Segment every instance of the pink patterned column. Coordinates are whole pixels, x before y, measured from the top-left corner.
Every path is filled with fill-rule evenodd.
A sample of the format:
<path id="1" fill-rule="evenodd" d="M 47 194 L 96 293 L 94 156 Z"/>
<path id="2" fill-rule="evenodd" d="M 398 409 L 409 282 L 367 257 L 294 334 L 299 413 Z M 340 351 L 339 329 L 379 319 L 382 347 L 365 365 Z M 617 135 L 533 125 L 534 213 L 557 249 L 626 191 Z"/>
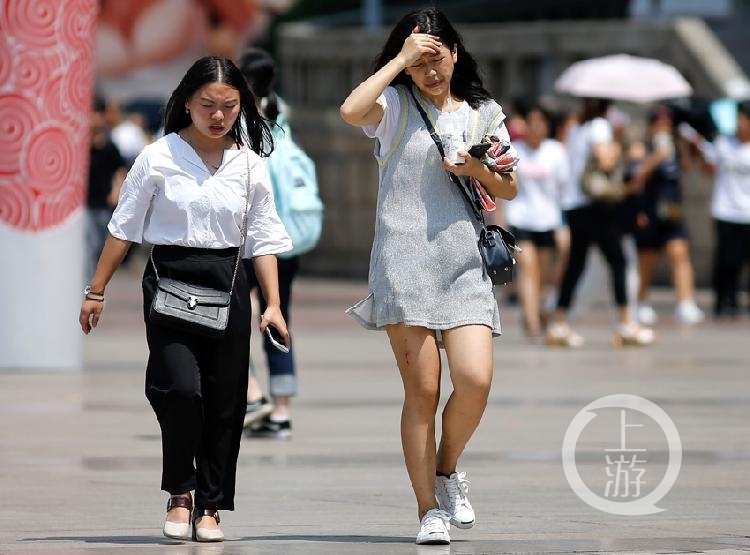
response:
<path id="1" fill-rule="evenodd" d="M 0 367 L 79 367 L 81 362 L 80 330 L 75 329 L 76 314 L 81 298 L 84 202 L 87 180 L 89 144 L 89 125 L 93 80 L 93 46 L 98 0 L 0 0 L 0 258 L 3 268 L 0 274 L 0 289 L 3 293 L 3 308 L 0 312 Z"/>

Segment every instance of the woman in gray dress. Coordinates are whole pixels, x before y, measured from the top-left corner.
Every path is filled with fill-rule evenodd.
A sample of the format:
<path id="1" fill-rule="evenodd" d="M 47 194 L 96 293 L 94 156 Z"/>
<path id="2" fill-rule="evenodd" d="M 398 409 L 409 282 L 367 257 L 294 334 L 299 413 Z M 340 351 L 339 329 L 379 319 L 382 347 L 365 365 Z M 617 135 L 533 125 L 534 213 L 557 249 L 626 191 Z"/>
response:
<path id="1" fill-rule="evenodd" d="M 420 103 L 445 145 L 457 137 L 462 144 L 478 143 L 485 133 L 508 139 L 501 107 L 493 101 L 478 75 L 476 63 L 465 49 L 457 32 L 441 12 L 431 8 L 409 13 L 394 28 L 376 62 L 374 73 L 351 93 L 339 110 L 344 120 L 377 140 L 374 153 L 380 168 L 374 244 L 371 253 L 368 296 L 347 311 L 368 329 L 386 329 L 406 390 L 401 421 L 401 436 L 407 468 L 417 500 L 420 525 L 416 543 L 449 543 L 449 523 L 461 528 L 472 528 L 475 514 L 466 496 L 468 485 L 465 473 L 456 471 L 458 459 L 476 428 L 485 409 L 493 373 L 492 337 L 500 333 L 499 313 L 490 278 L 485 272 L 477 245 L 479 226 L 469 205 L 447 173 L 475 177 L 491 196 L 509 200 L 517 194 L 514 172 L 494 173 L 460 147 L 456 163 L 440 156 L 415 103 Z M 445 347 L 453 389 L 442 415 L 442 435 L 438 447 L 435 436 L 435 420 L 440 394 L 440 342 Z M 506 157 L 507 170 L 514 165 L 513 149 Z"/>

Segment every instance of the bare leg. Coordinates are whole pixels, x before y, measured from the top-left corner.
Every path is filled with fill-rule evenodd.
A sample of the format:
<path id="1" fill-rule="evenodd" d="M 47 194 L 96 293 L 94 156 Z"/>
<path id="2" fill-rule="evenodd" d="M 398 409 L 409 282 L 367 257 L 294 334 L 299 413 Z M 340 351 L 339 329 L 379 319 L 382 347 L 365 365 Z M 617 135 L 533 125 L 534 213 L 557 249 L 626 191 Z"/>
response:
<path id="1" fill-rule="evenodd" d="M 273 410 L 270 416 L 272 419 L 276 419 L 281 420 L 290 418 L 290 408 L 291 396 L 272 396 L 273 404 Z"/>
<path id="2" fill-rule="evenodd" d="M 556 255 L 555 266 L 553 274 L 553 282 L 557 291 L 559 291 L 567 264 L 570 250 L 570 230 L 566 227 L 561 227 L 555 231 Z"/>
<path id="3" fill-rule="evenodd" d="M 638 259 L 639 263 L 639 270 L 640 284 L 638 296 L 638 301 L 643 302 L 648 298 L 648 294 L 653 278 L 654 270 L 657 262 L 658 252 L 657 250 L 649 249 L 639 251 Z"/>
<path id="4" fill-rule="evenodd" d="M 527 335 L 531 337 L 539 335 L 540 330 L 540 301 L 539 296 L 541 278 L 539 260 L 539 251 L 531 241 L 523 241 L 519 245 L 523 252 L 517 258 L 520 268 L 520 277 L 518 288 Z"/>
<path id="5" fill-rule="evenodd" d="M 675 239 L 667 242 L 666 251 L 668 260 L 672 269 L 674 284 L 678 301 L 691 300 L 694 298 L 694 278 L 693 271 L 690 259 L 688 242 L 683 239 Z"/>
<path id="6" fill-rule="evenodd" d="M 251 402 L 260 400 L 263 395 L 263 392 L 258 382 L 257 378 L 253 375 L 250 375 L 248 381 L 247 400 Z"/>
<path id="7" fill-rule="evenodd" d="M 492 380 L 493 366 L 492 333 L 489 327 L 478 325 L 470 325 L 444 331 L 443 336 L 453 387 L 453 391 L 445 407 L 442 417 L 442 436 L 437 457 L 437 470 L 442 474 L 449 475 L 455 471 L 458 459 L 477 427 L 485 410 Z"/>
<path id="8" fill-rule="evenodd" d="M 440 355 L 434 331 L 424 328 L 395 324 L 386 327 L 390 341 L 402 378 L 405 395 L 401 418 L 401 437 L 406 466 L 418 504 L 418 515 L 420 520 L 427 511 L 438 507 L 434 490 L 436 467 L 435 417 L 440 395 L 440 378 L 441 368 Z"/>

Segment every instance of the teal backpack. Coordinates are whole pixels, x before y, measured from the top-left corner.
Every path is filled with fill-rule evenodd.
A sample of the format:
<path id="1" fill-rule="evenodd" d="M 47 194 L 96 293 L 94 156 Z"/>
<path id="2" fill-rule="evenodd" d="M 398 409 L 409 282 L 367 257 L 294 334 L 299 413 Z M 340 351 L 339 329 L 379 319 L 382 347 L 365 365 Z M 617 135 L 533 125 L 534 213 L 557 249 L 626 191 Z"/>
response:
<path id="1" fill-rule="evenodd" d="M 274 150 L 266 160 L 266 164 L 272 184 L 276 209 L 293 243 L 293 249 L 278 256 L 282 258 L 288 258 L 306 253 L 315 247 L 321 235 L 323 219 L 323 204 L 319 196 L 315 165 L 312 159 L 292 140 L 290 127 L 283 115 L 279 114 L 273 129 Z"/>

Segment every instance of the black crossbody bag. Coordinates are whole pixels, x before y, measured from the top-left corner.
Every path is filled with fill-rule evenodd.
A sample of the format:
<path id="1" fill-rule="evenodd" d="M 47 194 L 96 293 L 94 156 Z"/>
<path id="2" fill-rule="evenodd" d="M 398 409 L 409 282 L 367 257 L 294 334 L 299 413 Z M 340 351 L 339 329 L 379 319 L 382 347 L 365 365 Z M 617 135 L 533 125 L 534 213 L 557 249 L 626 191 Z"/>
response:
<path id="1" fill-rule="evenodd" d="M 250 191 L 250 174 L 249 155 L 246 151 L 247 162 L 246 200 L 240 242 L 229 292 L 218 290 L 213 288 L 195 285 L 171 278 L 159 277 L 153 255 L 154 245 L 151 250 L 150 259 L 157 280 L 155 293 L 150 309 L 149 317 L 150 321 L 178 330 L 206 337 L 219 337 L 224 334 L 228 323 L 232 295 L 246 238 Z"/>
<path id="2" fill-rule="evenodd" d="M 516 244 L 514 236 L 508 231 L 497 225 L 486 225 L 480 200 L 469 183 L 464 182 L 455 174 L 448 172 L 451 180 L 456 184 L 471 208 L 474 215 L 481 224 L 482 228 L 479 235 L 478 246 L 484 265 L 485 270 L 494 285 L 506 285 L 513 281 L 516 262 L 513 253 L 521 250 Z M 410 93 L 419 112 L 442 158 L 446 157 L 441 140 L 423 108 L 410 88 Z"/>

